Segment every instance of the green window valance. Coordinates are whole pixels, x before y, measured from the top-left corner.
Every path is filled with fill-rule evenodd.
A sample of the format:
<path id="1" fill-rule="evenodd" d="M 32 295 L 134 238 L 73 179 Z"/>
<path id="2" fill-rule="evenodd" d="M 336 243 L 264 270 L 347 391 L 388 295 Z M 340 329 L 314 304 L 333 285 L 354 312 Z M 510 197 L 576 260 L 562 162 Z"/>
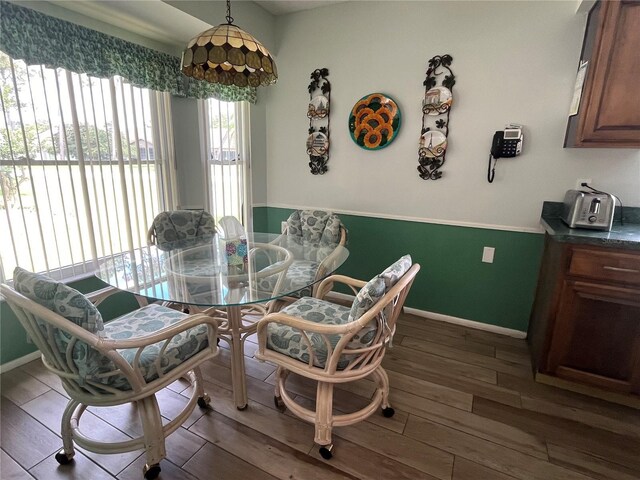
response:
<path id="1" fill-rule="evenodd" d="M 29 65 L 44 65 L 51 68 L 60 68 L 101 78 L 107 78 L 117 75 L 122 77 L 135 86 L 161 91 L 165 91 L 177 96 L 199 98 L 214 98 L 224 101 L 248 101 L 256 104 L 256 89 L 252 87 L 244 88 L 214 84 L 185 77 L 180 70 L 180 58 L 164 53 L 23 7 L 4 1 L 0 1 L 0 49 L 12 58 L 23 60 Z"/>

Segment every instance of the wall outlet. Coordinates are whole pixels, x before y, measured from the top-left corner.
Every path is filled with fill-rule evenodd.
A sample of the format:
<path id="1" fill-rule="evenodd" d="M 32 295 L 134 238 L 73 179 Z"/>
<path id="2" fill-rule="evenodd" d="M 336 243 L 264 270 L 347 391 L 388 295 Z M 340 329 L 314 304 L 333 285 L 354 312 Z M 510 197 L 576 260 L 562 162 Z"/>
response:
<path id="1" fill-rule="evenodd" d="M 590 185 L 591 185 L 593 179 L 587 178 L 584 179 L 577 179 L 576 182 L 575 189 L 578 190 L 584 189 L 586 187 L 582 187 L 582 183 L 586 183 Z"/>
<path id="2" fill-rule="evenodd" d="M 287 228 L 287 223 L 286 221 L 282 221 L 281 224 L 281 233 L 284 233 Z"/>
<path id="3" fill-rule="evenodd" d="M 482 262 L 487 263 L 493 263 L 494 259 L 495 249 L 494 247 L 484 247 L 483 252 L 482 258 Z"/>

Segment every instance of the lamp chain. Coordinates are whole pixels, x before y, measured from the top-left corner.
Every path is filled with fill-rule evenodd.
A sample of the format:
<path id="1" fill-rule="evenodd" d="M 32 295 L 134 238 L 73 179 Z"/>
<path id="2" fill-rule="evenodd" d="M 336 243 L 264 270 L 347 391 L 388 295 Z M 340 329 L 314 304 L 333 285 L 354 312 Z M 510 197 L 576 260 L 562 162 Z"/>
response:
<path id="1" fill-rule="evenodd" d="M 227 12 L 226 19 L 228 24 L 232 24 L 234 19 L 231 16 L 231 11 L 230 0 L 227 0 L 226 5 L 227 3 Z"/>

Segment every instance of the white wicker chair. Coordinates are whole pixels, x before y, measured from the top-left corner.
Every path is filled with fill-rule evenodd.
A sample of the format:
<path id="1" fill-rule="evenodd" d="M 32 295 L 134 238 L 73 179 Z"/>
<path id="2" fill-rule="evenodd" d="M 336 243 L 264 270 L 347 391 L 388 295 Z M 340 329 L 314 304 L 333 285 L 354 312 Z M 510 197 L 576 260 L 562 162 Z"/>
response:
<path id="1" fill-rule="evenodd" d="M 345 246 L 347 242 L 347 231 L 338 215 L 328 211 L 318 210 L 295 210 L 287 219 L 281 236 L 273 242 L 284 247 L 296 252 L 295 259 L 290 267 L 283 283 L 283 289 L 290 291 L 296 291 L 291 296 L 283 297 L 271 303 L 270 307 L 272 311 L 278 310 L 302 297 L 315 295 L 320 280 L 333 270 L 335 256 L 339 254 L 337 249 L 333 250 L 328 246 Z M 310 242 L 313 247 L 307 252 L 305 248 L 306 242 Z M 326 242 L 327 248 L 317 248 Z"/>
<path id="2" fill-rule="evenodd" d="M 120 453 L 145 448 L 147 460 L 143 473 L 146 479 L 156 478 L 160 472 L 160 462 L 165 456 L 165 437 L 179 428 L 192 412 L 196 404 L 205 409 L 211 400 L 204 392 L 199 365 L 217 354 L 217 322 L 207 315 L 187 315 L 159 305 L 149 305 L 106 324 L 103 335 L 88 330 L 84 321 L 92 322 L 97 312 L 83 295 L 71 288 L 42 276 L 26 272 L 41 283 L 32 290 L 16 284 L 16 289 L 4 284 L 0 286 L 0 291 L 41 353 L 45 367 L 61 378 L 63 386 L 70 398 L 61 420 L 61 432 L 63 447 L 55 456 L 60 465 L 73 461 L 74 444 L 97 453 Z M 114 406 L 135 402 L 143 425 L 143 437 L 115 443 L 104 443 L 85 435 L 80 429 L 80 418 L 88 406 Z M 155 393 L 180 378 L 186 378 L 193 386 L 193 393 L 182 412 L 163 426 Z M 128 336 L 146 321 L 150 331 L 152 323 L 164 326 L 141 335 Z M 60 314 L 74 309 L 75 318 L 83 318 L 82 326 Z M 52 305 L 59 295 L 71 300 L 62 309 Z M 38 289 L 49 294 L 35 300 L 33 291 Z M 96 305 L 112 292 L 106 291 L 97 297 Z M 122 340 L 111 338 L 110 333 L 121 333 L 113 337 L 130 337 Z"/>
<path id="3" fill-rule="evenodd" d="M 269 314 L 258 323 L 259 349 L 256 358 L 277 364 L 275 394 L 275 405 L 282 410 L 286 407 L 295 415 L 315 425 L 315 441 L 320 447 L 320 453 L 326 460 L 332 457 L 332 427 L 349 425 L 362 421 L 381 407 L 384 417 L 390 417 L 395 413 L 388 403 L 389 383 L 387 375 L 381 365 L 385 350 L 395 331 L 396 322 L 414 279 L 420 268 L 418 264 L 411 265 L 411 257 L 405 256 L 369 283 L 339 275 L 330 276 L 321 282 L 315 298 L 304 297 L 279 312 Z M 355 381 L 371 375 L 377 386 L 370 403 L 359 411 L 345 414 L 333 414 L 333 389 L 336 384 Z M 315 411 L 306 408 L 295 402 L 285 389 L 286 380 L 290 372 L 317 381 Z M 351 309 L 322 300 L 333 287 L 334 283 L 346 284 L 355 292 L 359 289 Z M 402 272 L 396 267 L 397 276 L 383 276 L 403 261 Z M 362 316 L 352 319 L 357 310 Z"/>

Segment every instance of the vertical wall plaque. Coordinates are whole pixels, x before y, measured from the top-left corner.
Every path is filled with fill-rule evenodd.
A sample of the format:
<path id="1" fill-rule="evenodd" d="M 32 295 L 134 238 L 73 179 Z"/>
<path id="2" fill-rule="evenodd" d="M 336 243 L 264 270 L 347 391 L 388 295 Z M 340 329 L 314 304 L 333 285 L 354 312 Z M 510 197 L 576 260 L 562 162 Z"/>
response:
<path id="1" fill-rule="evenodd" d="M 309 157 L 309 165 L 311 173 L 315 175 L 326 173 L 328 169 L 327 165 L 329 157 L 330 140 L 329 139 L 329 126 L 331 85 L 328 79 L 329 72 L 327 68 L 313 70 L 315 71 L 310 75 L 311 81 L 308 87 L 310 98 L 307 114 L 309 121 L 309 126 L 307 142 L 306 144 Z"/>
<path id="2" fill-rule="evenodd" d="M 455 84 L 455 77 L 451 69 L 452 58 L 449 54 L 440 56 L 435 56 L 429 60 L 424 83 L 425 89 L 422 111 L 422 126 L 418 154 L 419 165 L 417 169 L 421 178 L 425 180 L 429 179 L 436 180 L 441 178 L 443 174 L 440 170 L 445 162 L 449 130 L 450 111 L 453 100 L 453 95 L 452 91 Z"/>

